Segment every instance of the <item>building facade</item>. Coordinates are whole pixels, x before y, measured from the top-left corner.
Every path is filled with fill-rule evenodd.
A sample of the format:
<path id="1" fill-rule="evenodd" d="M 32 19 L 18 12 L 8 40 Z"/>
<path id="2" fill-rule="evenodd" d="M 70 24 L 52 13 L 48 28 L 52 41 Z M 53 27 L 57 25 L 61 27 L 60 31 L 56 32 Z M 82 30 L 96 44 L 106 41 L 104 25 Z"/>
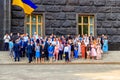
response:
<path id="1" fill-rule="evenodd" d="M 120 0 L 31 0 L 39 7 L 30 15 L 28 15 L 24 14 L 24 12 L 20 7 L 16 6 L 11 6 L 12 1 L 8 0 L 2 0 L 2 2 L 0 4 L 0 8 L 4 10 L 0 11 L 3 14 L 0 14 L 1 34 L 0 32 L 1 38 L 0 37 L 1 43 L 2 45 L 3 37 L 3 36 L 6 32 L 11 33 L 9 32 L 18 33 L 29 33 L 29 35 L 31 35 L 35 32 L 41 36 L 53 34 L 60 35 L 65 35 L 69 34 L 73 35 L 80 34 L 88 34 L 88 35 L 92 34 L 95 36 L 101 35 L 104 34 L 108 36 L 109 40 L 109 49 L 112 50 L 120 50 L 120 26 Z"/>

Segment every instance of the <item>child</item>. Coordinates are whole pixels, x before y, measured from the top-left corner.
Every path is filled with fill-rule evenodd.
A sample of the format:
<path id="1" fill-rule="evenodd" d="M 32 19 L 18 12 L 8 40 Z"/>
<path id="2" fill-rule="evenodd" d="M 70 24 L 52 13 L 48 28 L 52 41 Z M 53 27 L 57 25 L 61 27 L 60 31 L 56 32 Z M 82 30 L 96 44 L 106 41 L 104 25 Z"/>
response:
<path id="1" fill-rule="evenodd" d="M 51 64 L 53 60 L 52 61 L 53 56 L 54 48 L 52 45 L 52 44 L 51 42 L 49 48 L 48 46 L 48 50 L 50 62 Z"/>
<path id="2" fill-rule="evenodd" d="M 12 58 L 13 56 L 13 47 L 14 45 L 12 40 L 10 40 L 9 44 L 9 48 L 10 54 L 9 54 Z"/>
<path id="3" fill-rule="evenodd" d="M 35 47 L 36 55 L 36 63 L 40 63 L 40 44 L 38 42 Z"/>
<path id="4" fill-rule="evenodd" d="M 81 47 L 82 59 L 85 59 L 85 47 L 86 49 L 84 42 L 85 41 L 82 41 L 81 46 Z"/>
<path id="5" fill-rule="evenodd" d="M 44 50 L 44 45 L 42 45 L 41 54 L 41 63 L 44 63 L 45 62 L 44 57 L 45 57 Z"/>

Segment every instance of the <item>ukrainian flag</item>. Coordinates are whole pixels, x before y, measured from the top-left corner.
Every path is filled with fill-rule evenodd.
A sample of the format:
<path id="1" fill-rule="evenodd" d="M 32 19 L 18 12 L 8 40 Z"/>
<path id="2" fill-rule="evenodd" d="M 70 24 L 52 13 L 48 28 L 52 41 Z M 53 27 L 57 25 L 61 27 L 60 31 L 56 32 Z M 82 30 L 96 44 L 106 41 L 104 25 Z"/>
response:
<path id="1" fill-rule="evenodd" d="M 36 5 L 29 0 L 13 0 L 13 1 L 12 5 L 16 5 L 22 8 L 23 8 L 23 9 L 26 14 L 30 14 L 38 7 Z"/>

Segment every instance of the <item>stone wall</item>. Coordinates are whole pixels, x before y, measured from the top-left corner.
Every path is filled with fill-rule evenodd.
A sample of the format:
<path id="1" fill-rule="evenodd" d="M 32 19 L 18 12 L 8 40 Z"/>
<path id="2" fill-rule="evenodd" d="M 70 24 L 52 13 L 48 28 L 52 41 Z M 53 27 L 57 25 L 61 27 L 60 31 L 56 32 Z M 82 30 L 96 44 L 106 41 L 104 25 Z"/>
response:
<path id="1" fill-rule="evenodd" d="M 20 33 L 24 33 L 24 20 L 25 16 L 24 12 L 21 7 L 16 6 L 12 6 L 11 10 L 12 9 L 11 15 L 12 14 L 11 18 L 12 16 L 11 24 L 11 32 L 13 32 L 15 34 L 19 32 Z"/>
<path id="2" fill-rule="evenodd" d="M 0 10 L 1 8 L 0 13 L 0 47 L 1 45 L 0 50 L 3 50 L 4 44 L 3 45 L 4 41 L 3 38 L 5 34 L 6 33 L 10 33 L 10 28 L 11 30 L 10 26 L 11 28 L 11 17 L 10 19 L 11 15 L 11 10 L 10 5 L 11 7 L 11 1 L 9 0 L 1 0 L 0 3 Z"/>
<path id="3" fill-rule="evenodd" d="M 0 14 L 1 12 L 0 17 L 0 43 L 2 46 L 0 49 L 1 50 L 3 46 L 2 44 L 3 42 L 3 37 L 4 33 L 3 32 L 4 28 L 3 30 L 4 22 L 4 4 L 3 6 L 4 2 L 3 0 L 0 2 L 0 9 L 1 7 Z"/>
<path id="4" fill-rule="evenodd" d="M 95 25 L 96 29 L 96 34 L 99 35 L 104 34 L 108 35 L 109 40 L 110 44 L 110 50 L 120 50 L 120 45 L 119 47 L 120 39 L 120 19 L 120 0 L 30 0 L 32 1 L 38 5 L 38 7 L 35 11 L 34 13 L 44 13 L 45 15 L 45 34 L 48 35 L 52 34 L 53 33 L 59 35 L 73 34 L 71 35 L 77 34 L 77 20 L 76 15 L 79 13 L 90 13 L 95 15 L 95 19 L 96 23 Z M 15 33 L 18 32 L 23 33 L 24 31 L 24 16 L 25 16 L 23 11 L 21 8 L 14 6 L 12 6 L 12 26 L 11 31 Z"/>

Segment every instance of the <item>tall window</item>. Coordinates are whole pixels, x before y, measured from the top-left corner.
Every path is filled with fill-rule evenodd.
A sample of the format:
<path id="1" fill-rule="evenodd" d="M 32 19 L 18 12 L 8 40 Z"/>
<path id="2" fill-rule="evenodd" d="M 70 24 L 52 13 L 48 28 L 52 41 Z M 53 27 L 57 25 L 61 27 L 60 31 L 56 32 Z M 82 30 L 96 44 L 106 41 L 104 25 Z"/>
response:
<path id="1" fill-rule="evenodd" d="M 42 36 L 43 34 L 43 16 L 41 15 L 26 15 L 26 23 L 25 21 L 26 25 L 26 28 L 25 26 L 26 33 L 28 33 L 31 37 L 34 33 L 35 31 L 37 34 Z"/>
<path id="2" fill-rule="evenodd" d="M 78 33 L 81 35 L 86 34 L 90 35 L 90 34 L 94 35 L 94 16 L 92 15 L 87 16 L 89 15 L 79 15 L 78 18 Z"/>

